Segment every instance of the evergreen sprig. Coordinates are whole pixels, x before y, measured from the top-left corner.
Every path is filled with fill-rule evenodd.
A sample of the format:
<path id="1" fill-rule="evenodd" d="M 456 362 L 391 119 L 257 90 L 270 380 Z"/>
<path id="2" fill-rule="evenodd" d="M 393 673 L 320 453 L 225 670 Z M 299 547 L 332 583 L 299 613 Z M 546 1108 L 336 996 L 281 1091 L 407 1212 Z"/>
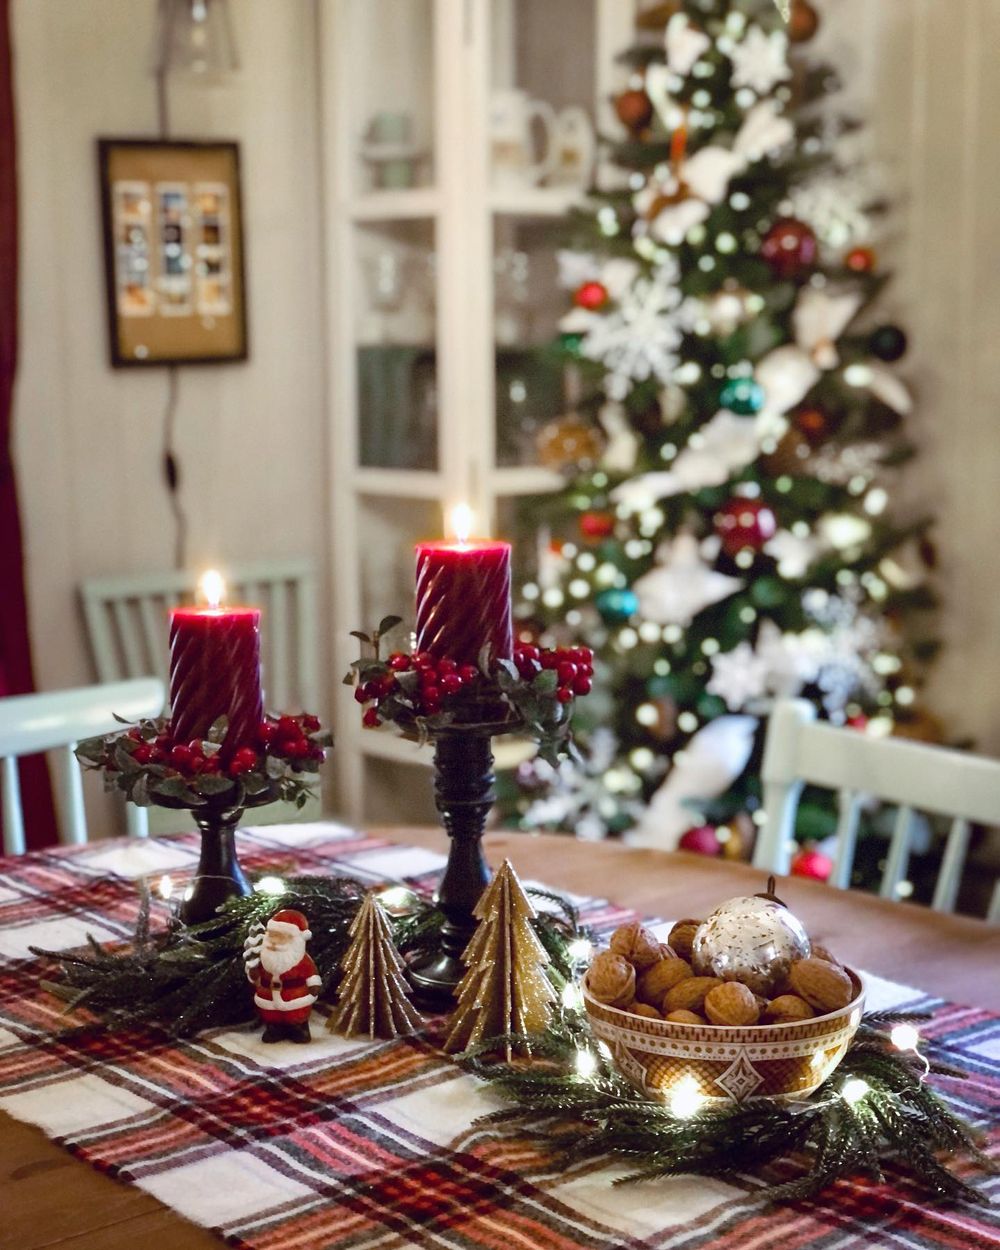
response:
<path id="1" fill-rule="evenodd" d="M 527 1065 L 489 1061 L 501 1045 L 524 1043 L 520 1038 L 489 1039 L 460 1058 L 462 1067 L 489 1083 L 512 1104 L 478 1121 L 489 1132 L 521 1133 L 541 1140 L 566 1167 L 587 1160 L 628 1159 L 634 1170 L 616 1184 L 685 1173 L 716 1176 L 756 1174 L 766 1182 L 759 1195 L 768 1202 L 808 1199 L 840 1178 L 861 1174 L 882 1181 L 886 1165 L 902 1170 L 943 1200 L 985 1204 L 987 1197 L 948 1168 L 939 1155 L 964 1155 L 988 1171 L 994 1164 L 979 1150 L 971 1128 L 955 1116 L 924 1080 L 924 1068 L 894 1049 L 879 1025 L 890 1023 L 889 1017 L 866 1017 L 838 1070 L 806 1099 L 792 1104 L 762 1099 L 731 1108 L 704 1110 L 685 1119 L 637 1091 L 602 1050 L 582 1013 L 564 1010 L 541 1038 L 530 1039 L 537 1061 Z M 790 1180 L 780 1180 L 772 1165 L 792 1158 L 802 1170 Z M 869 1089 L 852 1103 L 842 1093 L 852 1077 L 864 1081 Z M 580 1053 L 588 1054 L 590 1073 L 580 1074 Z"/>
<path id="2" fill-rule="evenodd" d="M 249 935 L 279 909 L 294 908 L 308 916 L 312 935 L 308 949 L 323 981 L 325 997 L 336 989 L 340 964 L 350 940 L 349 928 L 364 898 L 367 887 L 350 877 L 295 876 L 285 879 L 281 892 L 258 892 L 228 901 L 213 919 L 190 927 L 174 923 L 167 931 L 154 932 L 150 926 L 150 893 L 143 886 L 135 933 L 129 945 L 106 948 L 89 935 L 86 949 L 66 953 L 31 947 L 33 953 L 59 962 L 59 980 L 43 980 L 42 986 L 66 1001 L 68 1011 L 86 1007 L 112 1032 L 155 1024 L 176 1036 L 192 1036 L 205 1030 L 253 1022 L 255 1013 L 244 970 L 243 949 Z M 532 923 L 552 961 L 548 970 L 557 989 L 574 975 L 574 963 L 569 944 L 585 935 L 574 907 L 559 895 L 529 889 L 527 893 L 555 902 L 559 911 L 538 916 Z M 394 944 L 406 955 L 436 948 L 444 916 L 430 901 L 410 891 L 411 902 L 404 914 L 391 917 Z"/>

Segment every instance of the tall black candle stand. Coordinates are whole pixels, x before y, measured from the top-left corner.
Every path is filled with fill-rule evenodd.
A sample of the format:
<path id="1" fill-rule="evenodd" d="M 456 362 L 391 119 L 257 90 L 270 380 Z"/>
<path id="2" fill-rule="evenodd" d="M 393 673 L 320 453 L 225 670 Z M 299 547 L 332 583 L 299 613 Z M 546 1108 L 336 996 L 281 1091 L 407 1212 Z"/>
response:
<path id="1" fill-rule="evenodd" d="M 411 961 L 409 974 L 419 1000 L 428 1007 L 446 1008 L 453 1003 L 454 988 L 465 972 L 462 955 L 479 922 L 472 913 L 491 877 L 481 845 L 489 812 L 495 800 L 492 737 L 518 730 L 522 725 L 518 719 L 506 719 L 467 724 L 454 724 L 436 731 L 434 738 L 435 802 L 451 844 L 447 864 L 435 901 L 445 917 L 437 950 Z"/>
<path id="2" fill-rule="evenodd" d="M 199 861 L 194 879 L 179 908 L 178 917 L 183 924 L 191 925 L 214 919 L 218 907 L 230 899 L 249 895 L 253 888 L 239 863 L 234 836 L 245 810 L 273 802 L 278 796 L 277 786 L 272 786 L 252 796 L 246 796 L 240 805 L 234 806 L 224 795 L 207 799 L 205 804 L 195 807 L 165 796 L 153 796 L 154 805 L 190 811 L 201 837 Z"/>

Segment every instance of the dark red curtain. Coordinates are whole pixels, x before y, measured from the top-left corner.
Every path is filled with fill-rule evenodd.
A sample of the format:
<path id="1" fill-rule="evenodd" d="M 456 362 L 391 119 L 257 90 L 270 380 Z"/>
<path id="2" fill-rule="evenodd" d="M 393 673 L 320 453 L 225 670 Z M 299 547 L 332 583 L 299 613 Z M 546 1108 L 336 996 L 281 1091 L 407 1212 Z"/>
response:
<path id="1" fill-rule="evenodd" d="M 28 629 L 21 532 L 11 451 L 12 433 L 12 405 L 17 349 L 18 271 L 16 154 L 12 52 L 10 34 L 10 0 L 0 0 L 0 696 L 29 693 L 34 689 Z M 56 827 L 45 757 L 27 757 L 20 763 L 27 843 L 32 848 L 56 842 Z"/>

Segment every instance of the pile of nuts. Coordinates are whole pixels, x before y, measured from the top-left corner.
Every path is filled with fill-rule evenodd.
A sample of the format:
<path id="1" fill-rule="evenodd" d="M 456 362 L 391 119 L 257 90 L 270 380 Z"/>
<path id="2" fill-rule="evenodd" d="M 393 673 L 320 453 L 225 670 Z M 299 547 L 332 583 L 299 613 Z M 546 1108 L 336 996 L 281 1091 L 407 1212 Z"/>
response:
<path id="1" fill-rule="evenodd" d="M 645 1017 L 695 1025 L 742 1026 L 796 1022 L 845 1008 L 856 993 L 850 976 L 835 958 L 821 946 L 813 945 L 811 955 L 793 963 L 786 981 L 769 1000 L 758 996 L 741 982 L 703 974 L 692 960 L 692 940 L 702 921 L 687 918 L 674 924 L 664 945 L 637 921 L 619 928 L 612 936 L 609 950 L 599 953 L 592 962 L 585 981 L 592 997 L 602 1003 Z"/>

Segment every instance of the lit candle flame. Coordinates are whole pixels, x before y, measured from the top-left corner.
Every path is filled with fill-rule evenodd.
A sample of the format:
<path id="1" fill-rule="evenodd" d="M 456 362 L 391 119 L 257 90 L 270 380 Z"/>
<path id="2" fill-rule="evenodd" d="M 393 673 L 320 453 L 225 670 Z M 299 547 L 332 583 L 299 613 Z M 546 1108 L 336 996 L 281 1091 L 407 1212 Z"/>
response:
<path id="1" fill-rule="evenodd" d="M 212 569 L 204 573 L 199 582 L 199 593 L 209 608 L 218 608 L 224 596 L 226 582 L 219 571 Z"/>
<path id="2" fill-rule="evenodd" d="M 473 514 L 469 505 L 465 503 L 459 503 L 452 508 L 450 515 L 451 528 L 458 544 L 466 544 L 472 532 L 473 524 Z"/>

